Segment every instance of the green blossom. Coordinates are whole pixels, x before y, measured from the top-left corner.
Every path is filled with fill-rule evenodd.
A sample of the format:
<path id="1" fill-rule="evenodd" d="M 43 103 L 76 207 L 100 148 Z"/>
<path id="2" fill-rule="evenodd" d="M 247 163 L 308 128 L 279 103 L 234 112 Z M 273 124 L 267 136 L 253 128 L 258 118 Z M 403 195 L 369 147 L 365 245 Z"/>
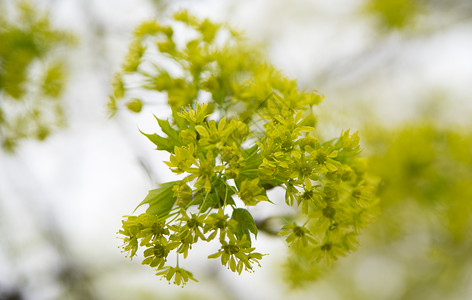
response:
<path id="1" fill-rule="evenodd" d="M 245 204 L 250 206 L 257 205 L 260 201 L 264 201 L 268 200 L 267 195 L 266 197 L 264 189 L 259 186 L 259 179 L 255 178 L 257 179 L 249 180 L 244 180 L 241 185 L 240 190 L 238 194 L 241 199 Z"/>
<path id="2" fill-rule="evenodd" d="M 252 263 L 257 263 L 260 267 L 259 261 L 263 255 L 259 253 L 254 252 L 255 248 L 244 247 L 246 240 L 245 242 L 245 236 L 241 240 L 236 242 L 232 237 L 229 242 L 223 242 L 221 249 L 217 252 L 213 254 L 208 256 L 208 258 L 216 258 L 220 257 L 222 265 L 226 266 L 234 272 L 238 272 L 239 275 L 242 272 L 243 268 L 248 271 L 253 271 Z"/>
<path id="3" fill-rule="evenodd" d="M 224 213 L 223 209 L 219 209 L 217 213 L 213 213 L 208 216 L 205 220 L 204 231 L 206 233 L 212 231 L 212 232 L 207 238 L 207 240 L 211 240 L 215 238 L 219 231 L 219 241 L 225 241 L 225 237 L 232 235 L 232 232 L 235 231 L 237 221 L 229 218 L 229 216 Z"/>
<path id="4" fill-rule="evenodd" d="M 161 276 L 171 283 L 172 278 L 173 280 L 174 278 L 173 283 L 177 285 L 181 285 L 181 283 L 183 287 L 189 280 L 194 280 L 192 281 L 198 282 L 199 281 L 194 278 L 192 273 L 184 269 L 179 267 L 174 267 L 166 266 L 164 267 L 159 269 L 159 270 L 156 274 L 156 275 Z"/>
<path id="5" fill-rule="evenodd" d="M 170 162 L 165 162 L 171 169 L 174 173 L 180 174 L 189 171 L 192 165 L 197 163 L 194 156 L 195 148 L 194 144 L 189 144 L 191 145 L 179 147 L 175 146 L 174 149 L 174 153 L 170 157 Z"/>
<path id="6" fill-rule="evenodd" d="M 316 242 L 312 236 L 309 230 L 303 226 L 299 226 L 295 223 L 285 224 L 281 229 L 280 234 L 286 236 L 286 242 L 290 244 L 290 246 L 299 247 L 305 247 L 311 244 L 315 244 Z"/>

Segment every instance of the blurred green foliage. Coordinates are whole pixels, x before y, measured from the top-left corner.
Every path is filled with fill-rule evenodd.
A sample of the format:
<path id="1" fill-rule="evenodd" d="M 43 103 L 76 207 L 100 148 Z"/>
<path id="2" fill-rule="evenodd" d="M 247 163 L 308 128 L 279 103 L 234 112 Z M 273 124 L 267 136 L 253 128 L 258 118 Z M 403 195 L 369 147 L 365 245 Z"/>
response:
<path id="1" fill-rule="evenodd" d="M 379 150 L 373 159 L 374 172 L 383 178 L 384 184 L 380 190 L 383 210 L 381 221 L 377 226 L 382 227 L 389 238 L 387 244 L 392 245 L 410 234 L 427 236 L 429 244 L 418 257 L 409 257 L 405 262 L 409 270 L 407 286 L 403 294 L 403 299 L 416 299 L 421 296 L 430 299 L 451 299 L 461 286 L 461 280 L 467 277 L 472 250 L 472 133 L 459 130 L 442 129 L 432 124 L 410 125 L 388 135 L 390 139 L 382 138 L 374 141 Z"/>
<path id="2" fill-rule="evenodd" d="M 367 13 L 376 17 L 381 28 L 388 31 L 398 29 L 403 29 L 413 24 L 416 18 L 422 9 L 422 0 L 368 0 L 366 3 L 364 8 Z"/>
<path id="3" fill-rule="evenodd" d="M 328 281 L 340 294 L 351 299 L 467 299 L 469 291 L 472 251 L 472 136 L 471 130 L 441 128 L 433 123 L 413 123 L 404 125 L 396 129 L 371 129 L 367 136 L 367 146 L 372 154 L 370 171 L 382 178 L 378 193 L 381 200 L 381 213 L 376 222 L 365 231 L 361 239 L 361 248 L 357 256 L 334 272 Z M 363 274 L 362 266 L 373 259 L 382 266 L 390 266 L 392 270 L 385 269 L 379 274 L 367 276 L 371 281 L 373 276 L 386 279 L 394 278 L 373 283 L 365 280 L 369 279 L 358 277 Z"/>
<path id="4" fill-rule="evenodd" d="M 48 14 L 39 12 L 29 2 L 18 2 L 14 9 L 0 8 L 3 12 L 0 16 L 0 141 L 4 150 L 13 152 L 19 140 L 27 138 L 45 139 L 54 127 L 64 125 L 65 121 L 62 104 L 59 98 L 63 90 L 66 77 L 65 65 L 61 59 L 60 50 L 65 46 L 71 46 L 74 42 L 73 36 L 63 31 L 53 29 L 50 23 Z"/>

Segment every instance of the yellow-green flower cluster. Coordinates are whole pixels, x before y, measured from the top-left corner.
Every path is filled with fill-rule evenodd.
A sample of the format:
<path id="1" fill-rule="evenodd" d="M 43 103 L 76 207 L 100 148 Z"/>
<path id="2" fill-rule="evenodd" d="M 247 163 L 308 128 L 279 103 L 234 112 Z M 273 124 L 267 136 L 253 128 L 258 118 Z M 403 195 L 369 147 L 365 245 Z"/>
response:
<path id="1" fill-rule="evenodd" d="M 346 131 L 331 141 L 322 141 L 315 133 L 316 118 L 312 108 L 323 99 L 317 92 L 303 92 L 298 89 L 296 81 L 288 79 L 272 66 L 266 63 L 259 53 L 245 44 L 240 36 L 226 26 L 199 20 L 183 11 L 174 16 L 174 24 L 184 25 L 196 35 L 184 44 L 174 41 L 173 27 L 152 22 L 145 23 L 136 30 L 135 39 L 122 71 L 117 76 L 118 87 L 112 97 L 112 107 L 116 107 L 118 98 L 126 99 L 132 89 L 127 87 L 127 77 L 132 75 L 136 89 L 136 78 L 142 78 L 141 89 L 149 89 L 165 94 L 172 109 L 172 118 L 166 120 L 156 119 L 163 135 L 145 134 L 160 150 L 167 151 L 171 156 L 166 163 L 172 171 L 183 176 L 181 180 L 162 184 L 160 188 L 151 191 L 141 204 L 149 204 L 146 213 L 138 217 L 144 220 L 151 214 L 155 223 L 138 222 L 135 216 L 123 220 L 124 250 L 135 255 L 139 244 L 145 248 L 145 263 L 157 268 L 158 274 L 169 280 L 174 276 L 173 268 L 166 265 L 168 253 L 175 252 L 185 258 L 194 243 L 216 239 L 221 248 L 208 258 L 220 258 L 222 263 L 234 272 L 251 271 L 254 263 L 258 264 L 263 255 L 256 252 L 251 241 L 251 234 L 256 237 L 258 228 L 248 208 L 270 200 L 267 191 L 275 187 L 284 188 L 287 206 L 298 206 L 298 213 L 287 218 L 279 217 L 281 234 L 287 235 L 287 242 L 294 251 L 304 249 L 313 261 L 332 261 L 354 248 L 356 235 L 375 215 L 376 198 L 372 195 L 375 185 L 366 173 L 363 161 L 358 158 L 359 140 L 357 133 Z M 156 63 L 164 58 L 180 68 L 179 76 L 165 68 L 165 63 Z M 160 59 L 153 62 L 146 53 L 152 49 Z M 177 283 L 185 283 L 191 276 L 182 274 Z M 161 235 L 155 234 L 152 228 L 159 228 Z"/>

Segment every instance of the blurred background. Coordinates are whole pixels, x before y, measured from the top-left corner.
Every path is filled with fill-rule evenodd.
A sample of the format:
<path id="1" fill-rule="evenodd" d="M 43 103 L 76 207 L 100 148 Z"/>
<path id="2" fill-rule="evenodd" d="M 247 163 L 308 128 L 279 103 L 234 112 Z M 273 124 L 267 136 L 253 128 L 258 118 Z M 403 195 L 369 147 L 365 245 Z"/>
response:
<path id="1" fill-rule="evenodd" d="M 28 1 L 0 0 L 0 212 L 0 299 L 362 299 L 472 299 L 472 128 L 472 3 L 468 0 L 353 0 L 347 1 L 285 0 L 194 1 L 182 0 L 42 0 Z M 261 234 L 255 244 L 260 253 L 269 253 L 255 273 L 234 275 L 216 262 L 207 260 L 204 249 L 196 249 L 187 262 L 187 269 L 199 274 L 200 283 L 192 283 L 181 289 L 158 280 L 152 269 L 140 265 L 140 258 L 129 262 L 120 251 L 121 240 L 117 236 L 123 215 L 130 214 L 151 188 L 170 179 L 171 173 L 163 163 L 169 157 L 154 150 L 154 146 L 138 131 L 151 132 L 157 129 L 151 113 L 170 114 L 164 103 L 147 108 L 139 115 L 124 110 L 111 120 L 106 109 L 113 73 L 119 69 L 136 25 L 150 18 L 167 19 L 174 11 L 184 8 L 197 15 L 233 25 L 265 48 L 269 60 L 289 77 L 298 78 L 300 88 L 319 91 L 327 97 L 317 109 L 319 134 L 331 137 L 348 128 L 360 131 L 363 155 L 371 157 L 371 171 L 382 178 L 379 194 L 382 209 L 379 218 L 362 234 L 359 250 L 340 260 L 335 268 L 314 282 L 306 281 L 312 269 L 294 275 L 284 264 L 287 255 L 284 240 Z M 289 281 L 295 281 L 303 286 L 293 290 Z"/>

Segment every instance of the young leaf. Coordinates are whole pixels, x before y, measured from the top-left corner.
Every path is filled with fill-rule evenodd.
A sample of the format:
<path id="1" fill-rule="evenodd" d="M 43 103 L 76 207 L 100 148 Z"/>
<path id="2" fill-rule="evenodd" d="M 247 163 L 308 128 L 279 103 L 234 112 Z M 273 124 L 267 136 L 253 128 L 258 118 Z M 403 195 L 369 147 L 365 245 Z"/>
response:
<path id="1" fill-rule="evenodd" d="M 155 117 L 161 129 L 167 136 L 166 138 L 160 136 L 156 134 L 148 134 L 141 132 L 144 135 L 152 142 L 157 146 L 157 150 L 164 150 L 170 153 L 172 153 L 175 146 L 182 146 L 179 136 L 179 131 L 175 130 L 170 124 L 168 120 L 162 120 L 156 117 Z"/>
<path id="2" fill-rule="evenodd" d="M 158 118 L 155 116 L 156 119 L 161 129 L 168 137 L 171 141 L 175 142 L 178 147 L 180 143 L 179 136 L 179 131 L 174 129 L 170 124 L 168 120 L 162 120 Z"/>
<path id="3" fill-rule="evenodd" d="M 146 212 L 152 215 L 156 215 L 160 217 L 164 217 L 170 212 L 176 201 L 176 197 L 174 195 L 173 188 L 177 181 L 163 183 L 159 189 L 150 190 L 148 194 L 142 202 L 137 206 L 135 210 L 141 206 L 145 204 L 150 204 Z"/>
<path id="4" fill-rule="evenodd" d="M 257 236 L 257 227 L 253 218 L 251 214 L 245 209 L 241 208 L 237 208 L 233 210 L 231 219 L 237 221 L 236 230 L 235 234 L 239 241 L 242 239 L 244 235 L 246 235 L 247 247 L 251 247 L 251 242 L 249 232 L 253 233 L 256 238 Z"/>
<path id="5" fill-rule="evenodd" d="M 174 146 L 170 141 L 168 138 L 165 138 L 160 136 L 156 134 L 147 134 L 143 132 L 140 132 L 144 135 L 153 143 L 157 146 L 156 150 L 163 150 L 168 152 L 171 153 L 173 152 Z"/>

